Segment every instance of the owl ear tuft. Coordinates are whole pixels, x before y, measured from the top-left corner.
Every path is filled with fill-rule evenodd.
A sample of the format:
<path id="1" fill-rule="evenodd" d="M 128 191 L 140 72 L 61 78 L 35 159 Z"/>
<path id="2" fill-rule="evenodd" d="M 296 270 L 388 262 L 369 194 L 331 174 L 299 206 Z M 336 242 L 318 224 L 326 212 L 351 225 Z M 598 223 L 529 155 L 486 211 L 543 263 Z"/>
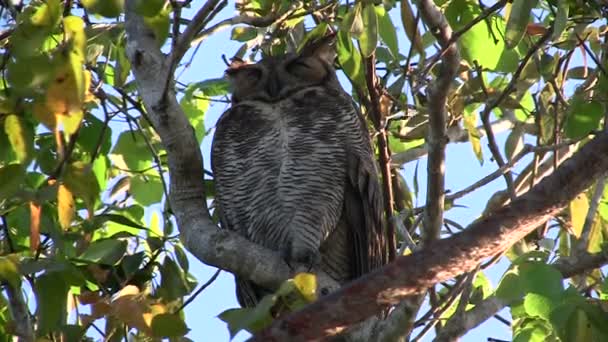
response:
<path id="1" fill-rule="evenodd" d="M 230 59 L 230 64 L 229 62 L 228 67 L 225 71 L 226 74 L 230 76 L 231 75 L 235 74 L 240 68 L 246 65 L 247 65 L 251 64 L 238 57 L 234 57 Z"/>
<path id="2" fill-rule="evenodd" d="M 302 48 L 300 52 L 300 56 L 307 57 L 316 57 L 324 61 L 329 65 L 333 65 L 337 54 L 335 50 L 336 35 L 335 33 L 331 33 L 322 37 L 306 43 Z"/>

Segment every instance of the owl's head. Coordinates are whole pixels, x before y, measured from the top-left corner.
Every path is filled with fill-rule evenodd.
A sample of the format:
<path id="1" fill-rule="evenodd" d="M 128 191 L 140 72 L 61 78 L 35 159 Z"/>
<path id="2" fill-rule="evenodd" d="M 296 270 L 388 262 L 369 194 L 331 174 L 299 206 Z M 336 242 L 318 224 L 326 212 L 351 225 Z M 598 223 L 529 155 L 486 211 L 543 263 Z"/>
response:
<path id="1" fill-rule="evenodd" d="M 232 102 L 236 103 L 247 100 L 255 100 L 267 102 L 275 102 L 287 97 L 295 92 L 311 87 L 326 86 L 334 88 L 340 86 L 337 79 L 333 65 L 336 54 L 333 45 L 336 37 L 330 35 L 307 44 L 297 53 L 291 53 L 280 56 L 268 56 L 253 64 L 246 63 L 241 61 L 234 61 L 225 72 L 232 85 Z"/>

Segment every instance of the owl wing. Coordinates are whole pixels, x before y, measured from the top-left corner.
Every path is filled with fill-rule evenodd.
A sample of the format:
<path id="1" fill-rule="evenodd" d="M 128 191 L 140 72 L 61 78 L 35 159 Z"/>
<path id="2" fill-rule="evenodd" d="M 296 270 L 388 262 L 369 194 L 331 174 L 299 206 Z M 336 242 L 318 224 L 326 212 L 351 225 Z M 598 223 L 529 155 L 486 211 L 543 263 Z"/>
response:
<path id="1" fill-rule="evenodd" d="M 352 130 L 361 133 L 351 141 L 347 150 L 347 161 L 348 169 L 344 197 L 344 210 L 343 217 L 352 234 L 353 250 L 355 258 L 354 271 L 357 277 L 383 265 L 388 262 L 387 236 L 383 211 L 383 199 L 378 176 L 378 172 L 372 151 L 369 136 L 362 118 L 358 112 L 358 127 Z"/>

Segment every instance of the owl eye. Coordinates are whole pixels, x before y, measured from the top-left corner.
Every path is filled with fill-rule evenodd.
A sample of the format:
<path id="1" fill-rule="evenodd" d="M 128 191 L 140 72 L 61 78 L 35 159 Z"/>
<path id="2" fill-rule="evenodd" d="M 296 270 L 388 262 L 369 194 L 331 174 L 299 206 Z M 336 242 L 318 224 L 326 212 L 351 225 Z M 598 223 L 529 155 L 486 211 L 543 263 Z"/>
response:
<path id="1" fill-rule="evenodd" d="M 316 83 L 322 81 L 327 74 L 327 70 L 320 61 L 314 58 L 298 58 L 287 65 L 286 69 L 290 74 L 299 78 L 305 81 L 310 82 Z"/>

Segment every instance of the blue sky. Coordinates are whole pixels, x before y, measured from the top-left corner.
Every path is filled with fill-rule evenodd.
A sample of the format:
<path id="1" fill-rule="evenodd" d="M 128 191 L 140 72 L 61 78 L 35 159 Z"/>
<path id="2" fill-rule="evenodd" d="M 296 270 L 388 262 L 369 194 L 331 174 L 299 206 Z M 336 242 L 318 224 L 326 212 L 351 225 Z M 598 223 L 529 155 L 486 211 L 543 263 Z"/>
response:
<path id="1" fill-rule="evenodd" d="M 234 292 L 234 284 L 232 275 L 223 271 L 216 281 L 192 302 L 186 309 L 187 323 L 191 330 L 188 336 L 196 341 L 229 341 L 229 334 L 225 324 L 215 316 L 229 308 L 238 307 Z M 496 169 L 496 164 L 489 160 L 490 153 L 486 146 L 487 141 L 482 139 L 483 154 L 485 159 L 483 165 L 478 162 L 469 144 L 452 144 L 447 148 L 446 173 L 446 189 L 457 191 L 473 183 Z M 221 55 L 232 56 L 241 45 L 229 40 L 231 30 L 224 30 L 205 41 L 194 58 L 191 66 L 182 74 L 178 81 L 186 83 L 221 77 L 225 68 Z M 465 226 L 478 217 L 490 196 L 495 192 L 504 188 L 504 180 L 500 178 L 495 181 L 460 200 L 458 204 L 466 207 L 451 209 L 445 216 Z M 466 335 L 461 341 L 482 341 L 489 337 L 507 340 L 511 339 L 510 329 L 496 320 L 492 319 L 483 325 Z M 216 269 L 205 265 L 192 257 L 190 271 L 202 284 L 212 276 Z M 416 206 L 424 205 L 426 181 L 426 158 L 420 158 L 418 169 L 418 180 L 420 191 L 415 201 Z M 213 128 L 218 117 L 228 106 L 224 103 L 213 103 L 206 114 L 205 123 L 206 129 Z M 501 276 L 508 266 L 508 262 L 502 261 L 485 272 L 494 287 L 498 284 Z M 393 10 L 392 16 L 398 33 L 401 51 L 407 51 L 407 40 L 400 24 L 397 10 Z M 209 168 L 209 152 L 213 130 L 202 142 L 201 149 L 205 162 L 205 167 Z M 406 179 L 411 188 L 413 182 L 413 178 L 416 161 L 406 165 L 403 170 Z M 233 7 L 231 3 L 220 15 L 216 21 L 233 15 Z M 499 146 L 503 146 L 507 134 L 498 134 Z M 240 341 L 246 338 L 247 334 L 240 334 L 233 340 Z M 428 334 L 421 340 L 429 342 L 432 338 L 432 334 Z M 342 77 L 342 83 L 346 90 L 350 88 Z M 508 311 L 503 310 L 502 315 L 509 319 Z M 183 59 L 188 62 L 190 54 Z M 181 69 L 175 74 L 180 75 Z"/>

